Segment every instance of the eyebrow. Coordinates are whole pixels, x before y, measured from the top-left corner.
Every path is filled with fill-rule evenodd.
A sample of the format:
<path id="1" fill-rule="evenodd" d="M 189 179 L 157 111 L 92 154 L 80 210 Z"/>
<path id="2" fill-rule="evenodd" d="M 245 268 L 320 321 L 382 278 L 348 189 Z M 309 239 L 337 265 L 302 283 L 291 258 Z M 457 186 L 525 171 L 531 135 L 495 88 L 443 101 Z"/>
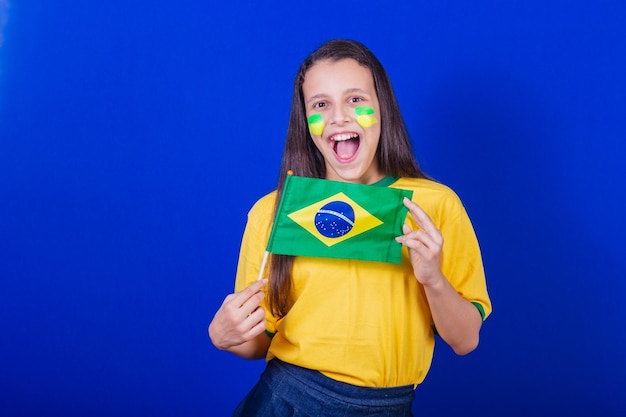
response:
<path id="1" fill-rule="evenodd" d="M 346 93 L 361 93 L 369 95 L 370 94 L 366 91 L 360 88 L 353 88 L 346 90 Z"/>
<path id="2" fill-rule="evenodd" d="M 344 94 L 350 94 L 357 93 L 364 94 L 369 96 L 371 94 L 367 92 L 367 91 L 360 88 L 352 88 L 345 90 Z M 309 98 L 306 102 L 307 104 L 318 99 L 328 97 L 328 95 L 324 93 L 320 93 L 322 94 L 317 94 Z"/>
<path id="3" fill-rule="evenodd" d="M 307 104 L 313 101 L 318 100 L 318 99 L 327 97 L 327 95 L 325 94 L 317 94 L 309 98 L 306 102 Z"/>

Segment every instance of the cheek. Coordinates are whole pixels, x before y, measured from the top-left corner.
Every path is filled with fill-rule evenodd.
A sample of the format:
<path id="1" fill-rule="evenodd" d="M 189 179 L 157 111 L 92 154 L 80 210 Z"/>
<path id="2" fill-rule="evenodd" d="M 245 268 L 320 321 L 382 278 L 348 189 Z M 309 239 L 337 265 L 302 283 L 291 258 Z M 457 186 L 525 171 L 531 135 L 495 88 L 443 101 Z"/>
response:
<path id="1" fill-rule="evenodd" d="M 378 123 L 378 119 L 374 116 L 375 112 L 374 108 L 370 106 L 360 106 L 355 108 L 357 123 L 364 128 L 368 128 L 377 123 Z"/>
<path id="2" fill-rule="evenodd" d="M 307 122 L 308 120 L 308 125 L 311 135 L 320 136 L 323 132 L 325 128 L 325 123 L 323 122 L 323 118 L 321 114 L 313 114 L 307 118 Z"/>

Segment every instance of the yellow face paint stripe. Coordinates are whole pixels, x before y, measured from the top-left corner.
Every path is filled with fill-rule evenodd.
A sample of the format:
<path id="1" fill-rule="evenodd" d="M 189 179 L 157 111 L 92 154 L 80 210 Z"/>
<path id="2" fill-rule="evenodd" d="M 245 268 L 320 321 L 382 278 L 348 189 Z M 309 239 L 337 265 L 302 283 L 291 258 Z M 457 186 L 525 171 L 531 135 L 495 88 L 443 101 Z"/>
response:
<path id="1" fill-rule="evenodd" d="M 321 114 L 313 114 L 307 118 L 310 134 L 318 136 L 322 134 L 325 128 L 325 123 L 323 122 L 323 118 Z"/>
<path id="2" fill-rule="evenodd" d="M 367 128 L 373 125 L 379 121 L 373 116 L 375 112 L 374 108 L 370 106 L 360 106 L 355 108 L 355 112 L 357 116 L 357 123 L 363 127 Z"/>

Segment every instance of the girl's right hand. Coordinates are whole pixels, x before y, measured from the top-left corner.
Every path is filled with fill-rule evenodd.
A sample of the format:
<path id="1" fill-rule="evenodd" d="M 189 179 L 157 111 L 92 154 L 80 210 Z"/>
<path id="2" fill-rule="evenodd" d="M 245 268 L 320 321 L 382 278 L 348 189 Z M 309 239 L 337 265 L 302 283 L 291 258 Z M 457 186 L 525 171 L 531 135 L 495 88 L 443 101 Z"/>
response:
<path id="1" fill-rule="evenodd" d="M 232 351 L 237 354 L 237 347 L 256 338 L 266 330 L 265 310 L 259 306 L 265 295 L 262 289 L 267 284 L 267 278 L 256 282 L 239 292 L 228 295 L 218 310 L 209 326 L 208 331 L 211 341 L 218 349 Z"/>

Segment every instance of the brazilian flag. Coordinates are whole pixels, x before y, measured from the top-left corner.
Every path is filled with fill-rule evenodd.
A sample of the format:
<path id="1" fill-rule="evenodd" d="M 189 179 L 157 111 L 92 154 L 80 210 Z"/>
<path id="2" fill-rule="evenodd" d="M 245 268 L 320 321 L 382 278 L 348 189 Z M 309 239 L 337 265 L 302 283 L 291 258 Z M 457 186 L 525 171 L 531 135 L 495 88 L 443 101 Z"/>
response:
<path id="1" fill-rule="evenodd" d="M 412 191 L 372 185 L 367 185 L 288 175 L 286 179 L 276 218 L 270 236 L 267 248 L 268 252 L 287 255 L 351 259 L 396 263 L 401 263 L 401 244 L 397 243 L 394 238 L 402 233 L 402 229 L 408 210 L 403 204 L 403 197 L 412 198 Z"/>

